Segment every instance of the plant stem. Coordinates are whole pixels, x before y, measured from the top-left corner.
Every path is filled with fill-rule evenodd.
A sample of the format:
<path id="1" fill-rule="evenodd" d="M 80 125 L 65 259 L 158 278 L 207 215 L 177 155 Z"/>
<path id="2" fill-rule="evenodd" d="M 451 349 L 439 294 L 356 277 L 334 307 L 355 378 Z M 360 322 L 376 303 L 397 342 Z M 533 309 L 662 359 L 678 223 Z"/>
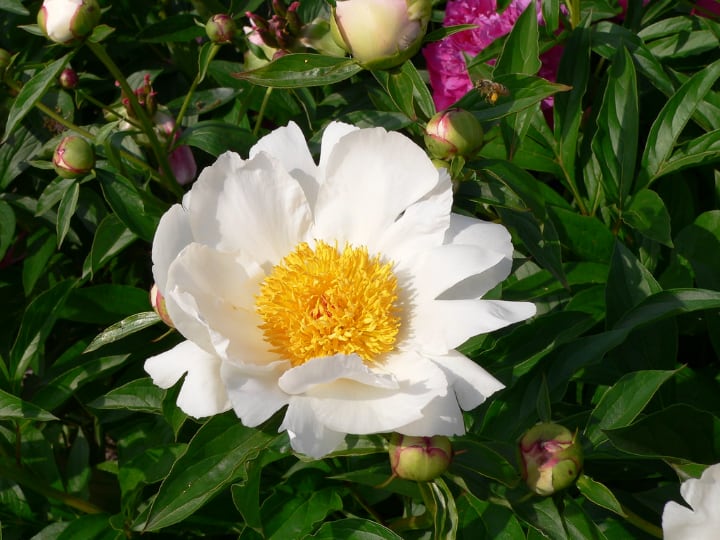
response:
<path id="1" fill-rule="evenodd" d="M 266 90 L 256 121 L 255 126 L 253 130 L 253 135 L 257 136 L 259 132 L 261 126 L 265 111 L 269 101 L 270 96 L 272 92 L 272 87 L 268 87 Z"/>
<path id="2" fill-rule="evenodd" d="M 645 532 L 657 538 L 663 538 L 663 532 L 661 528 L 649 522 L 636 514 L 623 505 L 622 509 L 625 514 L 627 521 Z"/>
<path id="3" fill-rule="evenodd" d="M 162 185 L 173 193 L 179 196 L 183 194 L 182 188 L 177 184 L 169 164 L 167 153 L 159 141 L 151 120 L 144 109 L 139 103 L 135 93 L 120 70 L 109 55 L 102 44 L 86 41 L 87 45 L 96 56 L 102 62 L 117 81 L 128 100 L 133 111 L 140 122 L 143 130 L 148 139 L 161 171 L 159 178 Z"/>

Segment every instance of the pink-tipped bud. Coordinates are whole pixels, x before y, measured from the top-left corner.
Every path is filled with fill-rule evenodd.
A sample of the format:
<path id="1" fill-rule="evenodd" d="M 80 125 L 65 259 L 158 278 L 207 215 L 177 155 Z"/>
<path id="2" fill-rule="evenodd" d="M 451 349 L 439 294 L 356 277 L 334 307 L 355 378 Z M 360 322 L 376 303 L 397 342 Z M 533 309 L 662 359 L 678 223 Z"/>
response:
<path id="1" fill-rule="evenodd" d="M 91 171 L 95 164 L 95 157 L 92 145 L 83 138 L 79 136 L 70 135 L 63 138 L 56 148 L 53 157 L 53 166 L 58 175 L 64 178 L 73 178 L 81 176 Z"/>
<path id="2" fill-rule="evenodd" d="M 68 45 L 80 40 L 89 35 L 98 23 L 101 15 L 100 8 L 96 0 L 45 0 L 37 16 L 38 25 L 48 38 L 57 43 Z"/>
<path id="3" fill-rule="evenodd" d="M 337 0 L 331 21 L 333 35 L 340 46 L 347 50 L 359 64 L 368 69 L 387 69 L 400 65 L 419 51 L 430 17 L 432 4 L 431 0 Z"/>
<path id="4" fill-rule="evenodd" d="M 153 309 L 165 324 L 173 329 L 174 326 L 166 308 L 165 298 L 159 290 L 156 284 L 153 284 L 150 290 L 150 302 Z"/>
<path id="5" fill-rule="evenodd" d="M 61 87 L 65 89 L 70 90 L 76 88 L 79 83 L 79 78 L 76 72 L 71 68 L 65 68 L 61 73 L 58 80 Z"/>
<path id="6" fill-rule="evenodd" d="M 561 425 L 550 423 L 542 423 L 533 427 L 520 439 L 519 446 L 523 477 L 531 490 L 543 496 L 548 496 L 573 484 L 580 473 L 583 465 L 583 454 L 581 446 L 576 439 L 576 434 Z"/>
<path id="7" fill-rule="evenodd" d="M 390 440 L 389 452 L 391 467 L 394 475 L 404 479 L 422 482 L 430 481 L 441 475 L 448 467 L 452 459 L 452 448 L 449 439 L 443 436 L 424 437 L 410 436 L 393 433 Z"/>
<path id="8" fill-rule="evenodd" d="M 214 14 L 206 24 L 206 32 L 210 40 L 215 43 L 220 43 L 220 44 L 232 42 L 236 34 L 237 29 L 235 21 L 228 14 Z"/>
<path id="9" fill-rule="evenodd" d="M 471 112 L 459 109 L 450 109 L 441 112 L 432 117 L 426 126 L 424 138 L 425 144 L 432 157 L 442 159 L 450 159 L 456 156 L 468 157 L 473 155 L 479 149 L 483 142 L 484 133 L 481 124 Z"/>

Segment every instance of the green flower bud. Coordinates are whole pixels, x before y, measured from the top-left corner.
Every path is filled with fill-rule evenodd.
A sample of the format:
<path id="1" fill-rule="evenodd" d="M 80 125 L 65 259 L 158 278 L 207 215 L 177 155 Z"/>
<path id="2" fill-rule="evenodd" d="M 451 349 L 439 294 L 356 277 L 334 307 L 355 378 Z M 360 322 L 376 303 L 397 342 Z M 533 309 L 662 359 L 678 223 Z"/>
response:
<path id="1" fill-rule="evenodd" d="M 78 136 L 71 135 L 63 138 L 55 150 L 53 157 L 53 166 L 58 175 L 64 178 L 74 178 L 88 173 L 95 166 L 95 158 L 92 145 L 83 138 Z"/>
<path id="2" fill-rule="evenodd" d="M 431 11 L 431 0 L 337 0 L 331 21 L 333 36 L 341 47 L 346 50 L 366 69 L 387 69 L 400 65 L 418 52 L 425 34 Z"/>
<path id="3" fill-rule="evenodd" d="M 100 20 L 101 13 L 97 0 L 45 0 L 37 16 L 38 25 L 48 38 L 57 43 L 68 45 L 85 37 L 91 33 Z"/>
<path id="4" fill-rule="evenodd" d="M 232 42 L 235 36 L 237 28 L 233 19 L 228 14 L 215 14 L 210 18 L 205 27 L 207 35 L 212 42 L 221 44 Z"/>
<path id="5" fill-rule="evenodd" d="M 459 109 L 451 109 L 438 113 L 432 117 L 426 126 L 424 138 L 426 147 L 433 158 L 450 159 L 456 156 L 471 156 L 481 147 L 483 140 L 483 130 L 481 124 L 472 113 Z"/>
<path id="6" fill-rule="evenodd" d="M 400 478 L 422 482 L 433 480 L 442 474 L 448 467 L 452 458 L 452 448 L 449 439 L 443 436 L 423 437 L 409 436 L 393 433 L 390 440 L 389 451 L 391 466 L 394 475 Z"/>
<path id="7" fill-rule="evenodd" d="M 580 473 L 583 465 L 583 455 L 581 446 L 576 440 L 576 434 L 561 425 L 550 423 L 542 423 L 533 427 L 520 439 L 519 446 L 523 477 L 531 490 L 543 496 L 548 496 L 573 484 Z"/>
<path id="8" fill-rule="evenodd" d="M 59 83 L 62 88 L 69 90 L 76 88 L 79 82 L 79 78 L 76 72 L 71 68 L 65 68 L 61 73 L 59 77 Z"/>
<path id="9" fill-rule="evenodd" d="M 153 309 L 165 324 L 170 327 L 175 328 L 168 313 L 166 306 L 165 298 L 159 290 L 156 284 L 153 285 L 150 291 L 150 301 Z"/>

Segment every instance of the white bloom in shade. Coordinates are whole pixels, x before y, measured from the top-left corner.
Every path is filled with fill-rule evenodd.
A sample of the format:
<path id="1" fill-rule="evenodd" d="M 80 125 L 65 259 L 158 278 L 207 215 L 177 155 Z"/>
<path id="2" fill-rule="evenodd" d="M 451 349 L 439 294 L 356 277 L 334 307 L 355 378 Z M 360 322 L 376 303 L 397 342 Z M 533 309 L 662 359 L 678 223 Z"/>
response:
<path id="1" fill-rule="evenodd" d="M 37 16 L 38 24 L 44 32 L 52 41 L 63 44 L 68 44 L 89 34 L 98 23 L 101 15 L 100 9 L 96 0 L 45 0 Z"/>
<path id="2" fill-rule="evenodd" d="M 503 226 L 451 213 L 452 187 L 446 171 L 436 169 L 421 148 L 401 134 L 379 128 L 363 129 L 332 122 L 323 134 L 319 164 L 314 163 L 301 130 L 293 123 L 262 138 L 251 150 L 248 161 L 229 151 L 203 171 L 180 205 L 175 205 L 162 217 L 153 244 L 153 273 L 175 327 L 188 341 L 146 361 L 145 368 L 158 386 L 169 387 L 187 373 L 177 404 L 191 416 L 204 416 L 232 408 L 246 426 L 257 426 L 287 405 L 281 429 L 287 431 L 294 450 L 313 457 L 325 456 L 341 444 L 346 434 L 397 432 L 412 436 L 454 435 L 465 433 L 461 410 L 474 408 L 504 386 L 478 365 L 454 349 L 469 338 L 533 316 L 534 304 L 480 299 L 511 272 L 511 237 Z"/>
<path id="3" fill-rule="evenodd" d="M 683 498 L 688 504 L 690 508 L 673 501 L 668 502 L 665 506 L 662 518 L 662 526 L 665 540 L 716 540 L 720 533 L 720 464 L 716 464 L 707 468 L 703 473 L 700 479 L 689 479 L 682 483 L 680 490 Z"/>

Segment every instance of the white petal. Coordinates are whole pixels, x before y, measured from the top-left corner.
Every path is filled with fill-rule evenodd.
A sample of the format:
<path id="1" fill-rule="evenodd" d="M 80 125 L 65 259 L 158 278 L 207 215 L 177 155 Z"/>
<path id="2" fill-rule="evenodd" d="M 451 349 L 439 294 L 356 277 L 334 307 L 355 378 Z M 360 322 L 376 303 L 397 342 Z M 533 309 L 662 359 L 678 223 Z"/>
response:
<path id="1" fill-rule="evenodd" d="M 454 395 L 451 392 L 449 395 L 438 397 L 433 400 L 423 409 L 421 419 L 395 429 L 397 432 L 405 435 L 425 437 L 439 435 L 449 436 L 465 434 L 465 430 L 462 412 Z"/>
<path id="2" fill-rule="evenodd" d="M 297 180 L 305 193 L 312 207 L 317 196 L 318 184 L 318 171 L 308 148 L 303 132 L 294 122 L 290 122 L 286 127 L 279 128 L 261 138 L 250 150 L 249 155 L 251 159 L 261 152 L 265 152 L 280 161 L 287 172 Z"/>
<path id="3" fill-rule="evenodd" d="M 309 456 L 318 459 L 334 451 L 344 441 L 345 433 L 331 430 L 322 425 L 316 418 L 307 399 L 300 396 L 294 396 L 291 401 L 284 419 L 279 431 L 287 430 L 292 447 L 295 451 Z"/>
<path id="4" fill-rule="evenodd" d="M 392 375 L 376 373 L 370 370 L 357 355 L 333 355 L 335 356 L 315 358 L 299 366 L 286 371 L 280 378 L 278 382 L 280 388 L 289 394 L 303 394 L 315 386 L 332 382 L 338 379 L 345 379 L 355 381 L 364 385 L 388 389 L 398 389 L 398 384 Z"/>
<path id="5" fill-rule="evenodd" d="M 670 501 L 665 505 L 662 517 L 663 538 L 666 540 L 717 540 L 718 529 L 720 531 L 720 519 L 717 518 L 708 520 L 708 516 L 692 511 L 692 510 L 673 501 Z M 716 508 L 713 512 L 717 512 Z"/>
<path id="6" fill-rule="evenodd" d="M 485 279 L 485 272 L 499 265 L 504 266 L 505 259 L 503 254 L 469 245 L 449 245 L 438 246 L 423 253 L 414 260 L 414 279 L 413 287 L 416 291 L 418 300 L 423 301 L 433 300 L 452 287 L 472 276 L 482 275 L 483 279 L 477 280 L 477 287 L 466 292 L 473 294 L 468 298 L 477 298 L 497 285 L 499 281 Z"/>
<path id="7" fill-rule="evenodd" d="M 187 373 L 177 400 L 177 404 L 186 414 L 198 418 L 216 414 L 229 410 L 230 403 L 220 376 L 220 359 L 207 353 L 189 341 L 185 341 L 166 352 L 147 359 L 144 365 L 144 369 L 152 378 L 154 383 L 162 388 L 168 388 L 174 385 L 183 375 Z"/>
<path id="8" fill-rule="evenodd" d="M 304 240 L 312 221 L 309 205 L 301 186 L 283 168 L 281 163 L 264 153 L 260 153 L 251 160 L 245 161 L 241 166 L 233 162 L 228 166 L 228 160 L 219 165 L 220 160 L 210 167 L 205 169 L 193 188 L 191 211 L 191 223 L 195 238 L 199 241 L 222 251 L 242 251 L 261 265 L 272 266 L 291 251 L 300 241 Z"/>
<path id="9" fill-rule="evenodd" d="M 152 246 L 153 274 L 154 280 L 163 296 L 166 290 L 166 285 L 169 268 L 182 249 L 193 241 L 188 213 L 181 205 L 177 204 L 171 207 L 161 218 L 155 234 Z"/>
<path id="10" fill-rule="evenodd" d="M 457 401 L 463 410 L 471 410 L 483 403 L 489 396 L 504 388 L 504 385 L 480 366 L 457 351 L 451 351 L 446 355 L 431 358 L 445 373 L 457 397 Z"/>
<path id="11" fill-rule="evenodd" d="M 415 338 L 427 354 L 444 354 L 460 345 L 471 337 L 496 330 L 531 317 L 536 313 L 536 307 L 533 303 L 490 300 L 438 300 L 421 305 L 415 312 L 415 316 L 410 322 Z"/>
<path id="12" fill-rule="evenodd" d="M 450 223 L 450 213 L 453 197 L 450 179 L 443 168 L 438 185 L 422 199 L 408 207 L 400 218 L 389 226 L 382 234 L 377 244 L 377 251 L 384 254 L 390 259 L 400 263 L 411 260 L 415 254 L 442 244 L 445 233 Z"/>
<path id="13" fill-rule="evenodd" d="M 271 417 L 278 410 L 289 403 L 290 397 L 280 389 L 277 383 L 279 375 L 287 366 L 285 362 L 278 362 L 263 369 L 251 368 L 229 362 L 224 362 L 221 369 L 221 375 L 224 381 L 230 401 L 235 412 L 245 426 L 255 427 Z"/>
<path id="14" fill-rule="evenodd" d="M 208 341 L 215 352 L 223 358 L 249 363 L 268 363 L 277 359 L 277 355 L 271 353 L 260 328 L 261 321 L 255 310 L 255 297 L 264 274 L 256 264 L 242 260 L 240 254 L 224 253 L 200 244 L 191 244 L 179 256 L 171 268 L 169 283 L 171 287 L 168 293 L 178 307 L 179 312 L 168 310 L 177 329 L 187 337 L 191 338 L 205 348 Z"/>
<path id="15" fill-rule="evenodd" d="M 409 139 L 396 132 L 387 132 L 381 128 L 356 130 L 347 134 L 335 144 L 327 161 L 324 183 L 320 187 L 315 212 L 316 233 L 318 238 L 336 239 L 339 243 L 348 242 L 354 245 L 373 246 L 385 230 L 392 225 L 409 206 L 426 196 L 439 183 L 439 174 L 425 153 Z"/>
<path id="16" fill-rule="evenodd" d="M 716 464 L 705 469 L 700 479 L 690 479 L 684 482 L 681 486 L 681 493 L 683 497 L 696 511 L 699 509 L 714 508 L 718 510 L 718 519 L 720 522 L 720 464 Z"/>
<path id="17" fill-rule="evenodd" d="M 496 223 L 488 222 L 457 214 L 452 214 L 450 226 L 446 234 L 445 239 L 445 243 L 475 245 L 483 248 L 502 253 L 507 257 L 512 257 L 513 250 L 510 234 L 504 226 Z"/>
<path id="18" fill-rule="evenodd" d="M 340 122 L 330 122 L 323 131 L 319 166 L 320 170 L 324 170 L 327 165 L 329 157 L 332 153 L 333 149 L 339 140 L 348 133 L 359 130 L 358 127 L 348 124 Z"/>
<path id="19" fill-rule="evenodd" d="M 412 353 L 399 353 L 387 358 L 383 368 L 394 375 L 400 386 L 396 389 L 381 388 L 346 379 L 338 379 L 330 383 L 316 386 L 305 393 L 317 420 L 330 430 L 347 433 L 364 434 L 388 432 L 422 418 L 422 410 L 433 399 L 447 394 L 448 384 L 443 372 L 429 360 Z"/>

